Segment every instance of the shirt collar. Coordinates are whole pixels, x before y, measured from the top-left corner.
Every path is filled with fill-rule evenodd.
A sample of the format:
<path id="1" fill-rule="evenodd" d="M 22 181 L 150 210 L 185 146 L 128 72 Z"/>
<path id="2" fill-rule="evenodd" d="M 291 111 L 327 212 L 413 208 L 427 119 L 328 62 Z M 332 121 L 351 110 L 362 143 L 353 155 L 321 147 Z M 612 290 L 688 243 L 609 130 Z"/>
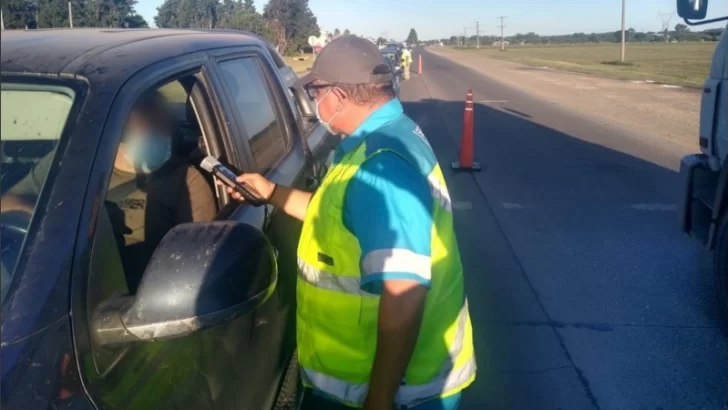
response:
<path id="1" fill-rule="evenodd" d="M 384 125 L 400 117 L 404 112 L 403 108 L 398 98 L 394 98 L 389 101 L 378 108 L 368 116 L 352 134 L 343 139 L 338 148 L 341 155 L 344 155 L 350 152 L 360 144 L 370 134 Z"/>

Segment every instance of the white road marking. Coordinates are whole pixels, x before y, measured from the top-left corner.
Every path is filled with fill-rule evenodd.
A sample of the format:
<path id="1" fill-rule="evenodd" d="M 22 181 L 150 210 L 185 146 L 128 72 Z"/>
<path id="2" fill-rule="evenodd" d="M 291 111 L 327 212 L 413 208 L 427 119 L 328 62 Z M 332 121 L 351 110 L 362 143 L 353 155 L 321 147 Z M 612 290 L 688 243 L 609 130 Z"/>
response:
<path id="1" fill-rule="evenodd" d="M 645 83 L 645 81 L 637 80 L 633 80 L 629 81 L 630 83 L 635 84 L 641 84 Z"/>
<path id="2" fill-rule="evenodd" d="M 502 204 L 502 206 L 506 209 L 522 209 L 524 208 L 522 204 L 516 203 L 510 203 L 507 202 Z"/>
<path id="3" fill-rule="evenodd" d="M 674 211 L 677 209 L 677 205 L 673 204 L 655 203 L 642 203 L 640 204 L 634 204 L 630 205 L 631 208 L 639 210 L 648 211 Z"/>
<path id="4" fill-rule="evenodd" d="M 452 208 L 455 210 L 472 210 L 473 207 L 471 202 L 467 201 L 457 201 L 452 203 Z"/>
<path id="5" fill-rule="evenodd" d="M 659 86 L 662 88 L 672 88 L 670 89 L 678 88 L 682 88 L 681 86 L 675 85 L 664 84 Z"/>

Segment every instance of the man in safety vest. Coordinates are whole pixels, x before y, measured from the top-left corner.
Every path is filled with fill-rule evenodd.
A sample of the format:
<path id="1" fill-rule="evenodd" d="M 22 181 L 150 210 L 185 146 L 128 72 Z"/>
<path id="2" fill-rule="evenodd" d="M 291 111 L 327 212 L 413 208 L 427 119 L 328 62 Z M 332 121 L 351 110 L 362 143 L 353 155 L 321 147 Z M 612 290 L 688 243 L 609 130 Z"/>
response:
<path id="1" fill-rule="evenodd" d="M 410 67 L 412 63 L 412 57 L 409 45 L 402 50 L 401 60 L 402 64 L 404 79 L 409 81 L 410 75 Z"/>
<path id="2" fill-rule="evenodd" d="M 299 273 L 297 287 L 297 346 L 303 384 L 307 387 L 308 408 L 361 407 L 370 410 L 411 409 L 458 409 L 462 390 L 474 381 L 476 369 L 471 326 L 463 284 L 463 270 L 454 230 L 451 201 L 443 175 L 430 145 L 418 126 L 404 112 L 392 89 L 392 73 L 376 46 L 366 39 L 344 35 L 332 41 L 320 53 L 304 86 L 315 103 L 318 120 L 333 133 L 345 136 L 334 154 L 333 162 L 315 194 L 277 185 L 257 174 L 243 174 L 238 179 L 250 185 L 271 204 L 303 222 L 298 251 Z M 243 201 L 239 195 L 229 190 L 233 198 Z"/>

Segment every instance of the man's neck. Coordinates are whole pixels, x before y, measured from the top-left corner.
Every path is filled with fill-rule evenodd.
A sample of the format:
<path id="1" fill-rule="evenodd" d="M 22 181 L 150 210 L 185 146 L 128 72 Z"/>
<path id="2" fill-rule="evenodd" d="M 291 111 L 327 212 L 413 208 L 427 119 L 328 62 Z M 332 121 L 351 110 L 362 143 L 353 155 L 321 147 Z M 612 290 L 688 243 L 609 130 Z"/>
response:
<path id="1" fill-rule="evenodd" d="M 391 100 L 382 100 L 384 101 L 377 102 L 370 105 L 362 106 L 355 106 L 354 111 L 350 114 L 351 118 L 351 123 L 356 125 L 354 127 L 346 132 L 345 135 L 350 135 L 354 133 L 370 116 L 380 108 Z"/>

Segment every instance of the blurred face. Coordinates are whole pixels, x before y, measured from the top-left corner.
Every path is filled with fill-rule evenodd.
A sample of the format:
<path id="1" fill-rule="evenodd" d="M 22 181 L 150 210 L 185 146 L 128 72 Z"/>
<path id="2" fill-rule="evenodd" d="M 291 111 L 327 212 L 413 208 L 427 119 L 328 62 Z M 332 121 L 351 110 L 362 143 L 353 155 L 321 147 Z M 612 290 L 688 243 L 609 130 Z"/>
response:
<path id="1" fill-rule="evenodd" d="M 118 155 L 124 159 L 137 173 L 149 173 L 158 169 L 171 158 L 171 136 L 168 116 L 164 111 L 164 107 L 157 107 L 144 104 L 132 110 L 126 124 Z"/>

